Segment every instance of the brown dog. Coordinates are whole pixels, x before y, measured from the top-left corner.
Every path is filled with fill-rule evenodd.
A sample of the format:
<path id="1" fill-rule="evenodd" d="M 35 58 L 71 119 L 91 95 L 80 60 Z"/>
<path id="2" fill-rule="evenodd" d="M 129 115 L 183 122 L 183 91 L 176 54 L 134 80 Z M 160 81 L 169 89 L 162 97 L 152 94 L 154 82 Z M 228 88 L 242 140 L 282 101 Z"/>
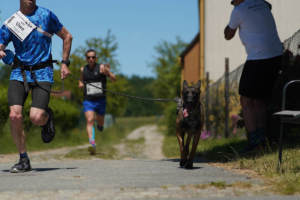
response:
<path id="1" fill-rule="evenodd" d="M 180 167 L 183 167 L 187 169 L 193 169 L 193 162 L 195 154 L 200 137 L 203 124 L 203 116 L 201 107 L 200 96 L 200 90 L 201 84 L 200 80 L 195 84 L 189 87 L 187 81 L 183 81 L 183 87 L 181 101 L 179 101 L 177 110 L 178 112 L 176 122 L 176 133 L 180 149 L 181 156 L 180 163 Z M 189 154 L 189 145 L 193 137 L 192 148 Z M 185 133 L 187 133 L 187 140 L 184 139 Z"/>

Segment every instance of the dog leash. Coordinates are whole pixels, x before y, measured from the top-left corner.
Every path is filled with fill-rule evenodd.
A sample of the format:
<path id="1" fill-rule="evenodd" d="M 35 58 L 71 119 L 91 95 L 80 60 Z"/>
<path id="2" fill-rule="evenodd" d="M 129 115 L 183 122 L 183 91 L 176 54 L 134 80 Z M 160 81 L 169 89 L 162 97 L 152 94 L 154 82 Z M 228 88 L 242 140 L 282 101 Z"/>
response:
<path id="1" fill-rule="evenodd" d="M 136 96 L 123 93 L 124 92 L 118 92 L 107 89 L 102 88 L 92 84 L 93 83 L 89 83 L 89 85 L 98 89 L 101 89 L 109 93 L 114 95 L 121 96 L 134 99 L 145 101 L 149 101 L 166 102 L 173 102 L 178 103 L 180 101 L 181 103 L 181 99 L 178 97 L 172 98 L 174 99 L 162 98 L 152 98 Z M 68 75 L 71 76 L 71 79 L 76 80 L 80 80 L 79 78 L 72 75 L 72 74 Z"/>
<path id="2" fill-rule="evenodd" d="M 139 100 L 144 101 L 148 101 L 167 102 L 174 102 L 178 104 L 178 105 L 181 104 L 181 99 L 178 97 L 173 98 L 175 99 L 159 98 L 151 98 L 136 96 L 110 90 L 102 88 L 99 87 L 90 83 L 89 85 L 98 89 L 102 89 L 107 92 L 111 94 L 125 97 Z M 62 83 L 61 90 L 56 91 L 54 90 L 50 90 L 50 91 L 44 88 L 40 85 L 38 83 L 36 80 L 35 75 L 32 70 L 35 70 L 31 68 L 30 69 L 31 74 L 33 77 L 34 81 L 37 85 L 37 86 L 46 91 L 52 93 L 56 94 L 63 93 L 64 91 L 64 79 L 62 79 Z M 6 57 L 5 63 L 13 67 L 14 67 L 14 55 L 10 50 L 6 50 L 6 53 L 10 55 Z M 24 81 L 24 83 L 27 89 L 25 90 L 28 90 L 28 86 L 25 73 L 23 69 L 22 74 Z M 71 73 L 70 75 L 73 80 L 81 80 L 77 77 L 74 77 Z M 57 60 L 49 60 L 48 62 L 59 64 Z"/>

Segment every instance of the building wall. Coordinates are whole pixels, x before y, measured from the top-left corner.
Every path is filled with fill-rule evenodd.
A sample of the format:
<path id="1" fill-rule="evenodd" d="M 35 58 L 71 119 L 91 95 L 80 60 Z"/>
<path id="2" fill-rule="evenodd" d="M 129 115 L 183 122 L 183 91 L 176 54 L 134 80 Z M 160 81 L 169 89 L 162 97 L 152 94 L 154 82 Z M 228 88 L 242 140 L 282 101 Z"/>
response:
<path id="1" fill-rule="evenodd" d="M 190 84 L 192 82 L 196 83 L 199 79 L 200 75 L 199 62 L 199 42 L 193 46 L 193 48 L 185 55 L 184 60 L 184 65 L 182 73 L 183 73 L 183 80 L 187 80 Z"/>
<path id="2" fill-rule="evenodd" d="M 238 34 L 230 41 L 226 41 L 224 38 L 224 28 L 228 23 L 233 6 L 230 4 L 230 0 L 205 0 L 205 67 L 205 71 L 210 73 L 210 77 L 212 80 L 216 80 L 224 74 L 225 66 L 225 57 L 229 57 L 230 63 L 230 72 L 241 64 L 245 62 L 246 57 L 246 53 L 244 48 L 240 41 Z M 273 6 L 272 10 L 277 26 L 280 39 L 283 41 L 295 33 L 300 27 L 300 14 L 299 10 L 300 6 L 300 0 L 268 0 Z"/>

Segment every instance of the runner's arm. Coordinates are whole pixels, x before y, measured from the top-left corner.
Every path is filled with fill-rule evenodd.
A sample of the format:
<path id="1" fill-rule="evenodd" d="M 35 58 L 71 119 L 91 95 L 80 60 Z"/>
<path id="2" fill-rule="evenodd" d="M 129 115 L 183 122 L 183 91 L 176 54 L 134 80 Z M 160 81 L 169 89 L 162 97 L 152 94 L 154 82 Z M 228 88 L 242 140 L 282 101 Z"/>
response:
<path id="1" fill-rule="evenodd" d="M 80 74 L 79 85 L 78 83 L 79 88 L 83 88 L 84 87 L 83 78 L 83 67 L 81 67 L 80 70 Z"/>
<path id="2" fill-rule="evenodd" d="M 232 29 L 228 26 L 227 25 L 224 31 L 224 36 L 226 40 L 231 40 L 235 35 L 237 29 Z"/>
<path id="3" fill-rule="evenodd" d="M 63 60 L 69 60 L 70 50 L 71 52 L 72 39 L 73 39 L 71 34 L 69 32 L 65 27 L 61 27 L 63 28 L 56 34 L 63 40 Z M 61 65 L 61 78 L 63 79 L 67 77 L 70 73 L 70 70 L 69 70 L 67 65 L 63 63 Z"/>
<path id="4" fill-rule="evenodd" d="M 70 59 L 69 58 L 70 53 L 71 49 L 72 41 L 73 37 L 72 36 L 69 32 L 65 27 L 61 27 L 63 28 L 56 34 L 63 40 L 63 58 L 61 59 L 66 60 Z"/>
<path id="5" fill-rule="evenodd" d="M 115 80 L 116 82 L 116 78 L 115 74 L 114 74 L 110 71 L 109 71 L 107 76 L 111 79 L 110 80 L 114 82 Z"/>
<path id="6" fill-rule="evenodd" d="M 0 59 L 1 59 L 6 56 L 6 53 L 4 51 L 6 46 L 2 44 L 0 44 Z"/>
<path id="7" fill-rule="evenodd" d="M 110 70 L 110 64 L 101 64 L 100 67 L 100 73 L 103 73 L 110 78 L 111 81 L 116 81 L 116 77 Z"/>

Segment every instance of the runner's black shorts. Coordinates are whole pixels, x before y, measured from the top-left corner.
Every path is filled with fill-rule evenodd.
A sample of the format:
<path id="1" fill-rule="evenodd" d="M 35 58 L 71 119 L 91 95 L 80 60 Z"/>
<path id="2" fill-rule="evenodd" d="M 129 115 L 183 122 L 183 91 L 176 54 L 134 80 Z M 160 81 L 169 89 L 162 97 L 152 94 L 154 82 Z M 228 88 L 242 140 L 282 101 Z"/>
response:
<path id="1" fill-rule="evenodd" d="M 28 83 L 31 91 L 32 101 L 31 107 L 39 108 L 42 109 L 46 109 L 48 106 L 50 98 L 51 84 L 52 83 L 46 82 L 39 82 L 38 85 L 35 83 Z M 8 102 L 9 106 L 18 105 L 24 106 L 24 104 L 29 93 L 25 91 L 25 88 L 23 82 L 14 80 L 10 80 L 8 90 Z"/>
<path id="2" fill-rule="evenodd" d="M 239 90 L 239 94 L 246 97 L 256 99 L 270 100 L 272 96 L 272 91 L 279 72 L 281 68 L 282 60 L 282 56 L 278 56 L 269 59 L 255 60 L 249 60 L 245 63 L 242 74 L 240 79 Z"/>

